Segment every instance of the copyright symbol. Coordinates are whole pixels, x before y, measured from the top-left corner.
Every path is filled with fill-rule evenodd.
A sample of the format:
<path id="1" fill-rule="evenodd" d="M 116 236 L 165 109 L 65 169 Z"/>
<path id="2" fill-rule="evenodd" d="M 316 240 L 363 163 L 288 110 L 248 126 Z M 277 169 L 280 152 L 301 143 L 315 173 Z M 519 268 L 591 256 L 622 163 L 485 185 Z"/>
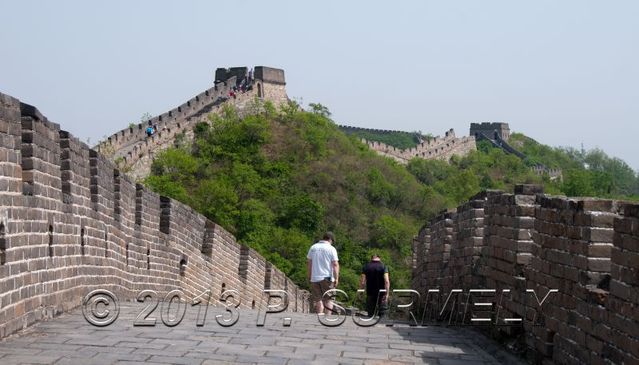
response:
<path id="1" fill-rule="evenodd" d="M 109 325 L 117 319 L 120 311 L 118 299 L 114 294 L 107 290 L 101 289 L 96 289 L 87 294 L 83 299 L 82 304 L 82 312 L 85 319 L 91 324 L 98 327 L 104 327 Z"/>

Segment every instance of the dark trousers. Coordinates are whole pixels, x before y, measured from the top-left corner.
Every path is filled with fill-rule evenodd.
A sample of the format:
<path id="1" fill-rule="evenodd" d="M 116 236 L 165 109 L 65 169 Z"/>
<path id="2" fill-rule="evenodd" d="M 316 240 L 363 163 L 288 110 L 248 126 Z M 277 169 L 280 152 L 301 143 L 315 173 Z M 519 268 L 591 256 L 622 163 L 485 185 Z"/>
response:
<path id="1" fill-rule="evenodd" d="M 385 308 L 382 302 L 382 295 L 380 294 L 376 294 L 372 295 L 368 294 L 367 297 L 367 303 L 366 301 L 367 308 L 367 312 L 369 317 L 373 316 L 375 312 L 376 308 L 377 308 L 378 313 L 377 313 L 380 317 L 383 316 L 384 312 L 385 312 Z"/>

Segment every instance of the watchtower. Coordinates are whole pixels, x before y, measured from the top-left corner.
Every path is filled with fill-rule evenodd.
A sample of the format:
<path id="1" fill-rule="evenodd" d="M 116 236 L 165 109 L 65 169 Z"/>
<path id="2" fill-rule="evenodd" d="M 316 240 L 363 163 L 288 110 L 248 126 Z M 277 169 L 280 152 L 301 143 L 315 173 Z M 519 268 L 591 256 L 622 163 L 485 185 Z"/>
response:
<path id="1" fill-rule="evenodd" d="M 510 136 L 510 131 L 508 123 L 499 122 L 497 123 L 484 122 L 482 123 L 471 123 L 470 130 L 470 135 L 475 136 L 476 140 L 478 140 L 485 137 L 494 141 L 500 139 L 507 141 Z"/>
<path id="2" fill-rule="evenodd" d="M 255 66 L 253 69 L 253 86 L 257 91 L 257 97 L 269 100 L 276 104 L 285 103 L 288 99 L 285 88 L 286 84 L 284 70 L 265 66 Z M 218 68 L 215 72 L 215 83 L 225 82 L 235 76 L 237 84 L 249 74 L 249 67 L 233 67 L 229 68 Z"/>

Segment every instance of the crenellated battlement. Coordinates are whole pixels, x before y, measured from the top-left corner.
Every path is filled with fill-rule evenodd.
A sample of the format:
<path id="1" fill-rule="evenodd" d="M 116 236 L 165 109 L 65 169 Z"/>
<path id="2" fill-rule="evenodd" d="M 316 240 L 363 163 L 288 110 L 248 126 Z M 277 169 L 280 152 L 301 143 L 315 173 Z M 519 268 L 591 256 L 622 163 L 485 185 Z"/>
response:
<path id="1" fill-rule="evenodd" d="M 291 311 L 309 311 L 308 293 L 294 285 L 289 279 L 280 277 L 272 266 L 255 251 L 238 243 L 230 233 L 184 204 L 149 191 L 120 170 L 113 161 L 46 118 L 36 108 L 7 95 L 0 94 L 0 337 L 6 336 L 39 320 L 52 317 L 78 306 L 89 291 L 99 288 L 111 290 L 122 300 L 133 300 L 141 290 L 152 289 L 163 295 L 174 289 L 181 289 L 189 299 L 211 288 L 215 304 L 221 291 L 234 289 L 241 293 L 242 307 L 249 308 L 260 304 L 264 287 L 288 290 Z M 188 111 L 183 109 L 153 118 L 158 122 L 169 122 Z M 121 143 L 136 131 L 132 130 L 112 139 L 113 143 Z"/>
<path id="2" fill-rule="evenodd" d="M 363 131 L 383 134 L 387 134 L 400 133 L 411 134 L 410 132 L 394 130 L 375 129 L 371 128 L 358 127 L 343 125 L 338 125 L 338 128 L 344 131 L 349 132 Z"/>
<path id="3" fill-rule="evenodd" d="M 531 168 L 535 174 L 543 176 L 543 175 L 547 175 L 551 180 L 562 180 L 563 178 L 562 169 L 558 168 L 550 168 L 540 164 L 539 164 L 531 167 Z"/>
<path id="4" fill-rule="evenodd" d="M 272 101 L 277 106 L 289 100 L 286 94 L 284 70 L 261 66 L 255 66 L 253 73 L 252 89 L 242 92 L 236 92 L 235 97 L 231 97 L 231 90 L 239 85 L 248 73 L 249 67 L 218 68 L 215 73 L 215 82 L 214 86 L 200 93 L 184 103 L 162 114 L 134 126 L 123 129 L 108 137 L 94 148 L 100 152 L 127 169 L 136 180 L 147 176 L 150 170 L 150 165 L 155 154 L 169 147 L 173 146 L 176 136 L 183 133 L 188 137 L 192 137 L 192 129 L 198 122 L 205 121 L 210 113 L 219 113 L 225 105 L 229 104 L 233 105 L 241 111 L 253 102 L 255 98 Z M 152 136 L 148 137 L 145 130 L 150 126 L 156 131 Z"/>
<path id="5" fill-rule="evenodd" d="M 390 157 L 399 162 L 405 164 L 413 158 L 438 159 L 449 160 L 452 155 L 458 155 L 463 156 L 476 149 L 475 138 L 471 136 L 467 137 L 457 138 L 453 129 L 447 130 L 442 138 L 438 136 L 421 142 L 414 148 L 406 149 L 401 149 L 376 141 L 368 141 L 362 138 L 362 142 L 368 145 L 371 149 L 384 156 Z"/>
<path id="6" fill-rule="evenodd" d="M 589 198 L 570 198 L 545 195 L 541 187 L 534 185 L 517 185 L 513 193 L 497 191 L 482 192 L 457 208 L 456 212 L 439 215 L 426 224 L 414 241 L 413 289 L 423 294 L 429 289 L 441 289 L 446 296 L 452 289 L 461 289 L 465 294 L 471 289 L 492 289 L 496 292 L 483 300 L 494 304 L 483 310 L 473 310 L 475 317 L 488 318 L 498 310 L 500 318 L 521 318 L 517 325 L 490 326 L 491 330 L 499 332 L 504 336 L 521 336 L 527 347 L 526 357 L 533 363 L 581 364 L 592 363 L 639 363 L 639 335 L 635 329 L 639 319 L 636 309 L 639 304 L 639 221 L 639 206 L 619 201 Z M 540 302 L 551 289 L 557 289 L 557 293 L 550 293 L 541 308 L 528 289 L 534 290 Z M 462 315 L 463 307 L 449 309 L 451 315 Z M 511 291 L 502 297 L 502 290 Z"/>

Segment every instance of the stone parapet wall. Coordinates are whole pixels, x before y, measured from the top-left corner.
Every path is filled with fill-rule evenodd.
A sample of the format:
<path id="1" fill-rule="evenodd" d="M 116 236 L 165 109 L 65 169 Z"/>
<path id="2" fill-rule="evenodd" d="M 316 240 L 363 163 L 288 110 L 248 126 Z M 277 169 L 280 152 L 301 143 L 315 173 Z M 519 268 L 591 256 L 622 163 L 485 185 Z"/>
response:
<path id="1" fill-rule="evenodd" d="M 428 246 L 421 249 L 422 253 L 426 249 L 428 253 L 421 261 L 424 272 L 420 283 L 420 287 L 425 288 L 450 287 L 449 264 L 450 252 L 455 233 L 454 221 L 457 215 L 453 212 L 443 212 L 431 221 L 428 239 Z"/>
<path id="2" fill-rule="evenodd" d="M 601 314 L 605 312 L 604 304 L 610 278 L 611 250 L 613 246 L 613 223 L 619 212 L 619 207 L 616 202 L 608 200 L 582 200 L 541 196 L 537 196 L 537 206 L 535 216 L 535 235 L 532 259 L 526 273 L 531 288 L 544 293 L 551 289 L 558 289 L 558 291 L 540 314 L 544 326 L 528 327 L 527 340 L 530 347 L 536 349 L 536 361 L 552 357 L 560 363 L 574 364 L 581 363 L 596 363 L 601 361 L 600 354 L 592 355 L 594 342 L 602 343 L 601 333 L 593 331 L 592 321 L 599 321 L 597 313 Z"/>
<path id="3" fill-rule="evenodd" d="M 95 148 L 104 154 L 111 153 L 117 156 L 117 151 L 130 144 L 137 141 L 146 140 L 146 128 L 149 126 L 155 127 L 157 132 L 173 131 L 174 135 L 178 131 L 183 129 L 182 123 L 189 121 L 193 117 L 201 114 L 202 109 L 209 107 L 216 102 L 220 103 L 223 99 L 228 98 L 230 89 L 235 85 L 235 77 L 226 82 L 218 84 L 200 93 L 181 105 L 169 111 L 138 124 L 134 127 L 128 127 L 117 132 L 110 136 Z"/>
<path id="4" fill-rule="evenodd" d="M 425 291 L 428 287 L 428 277 L 426 267 L 426 260 L 427 256 L 426 254 L 429 250 L 431 242 L 431 230 L 430 225 L 427 224 L 421 228 L 418 235 L 413 240 L 412 245 L 413 259 L 412 282 L 413 289 L 417 290 L 421 293 Z"/>
<path id="5" fill-rule="evenodd" d="M 518 339 L 531 363 L 546 364 L 639 364 L 639 243 L 639 205 L 603 199 L 554 197 L 543 194 L 539 186 L 517 185 L 513 194 L 494 191 L 480 193 L 459 207 L 456 215 L 441 215 L 428 222 L 414 241 L 414 254 L 413 287 L 423 295 L 430 289 L 439 289 L 448 294 L 453 289 L 462 289 L 465 294 L 471 289 L 496 289 L 491 312 L 501 318 L 521 318 L 520 325 L 490 326 L 491 333 Z M 441 240 L 439 236 L 433 239 L 432 232 L 441 232 L 443 227 L 451 226 L 455 227 L 448 259 L 442 257 L 442 249 L 433 243 Z M 533 290 L 540 302 L 552 288 L 557 293 L 550 293 L 540 308 L 535 295 L 526 290 Z"/>
<path id="6" fill-rule="evenodd" d="M 236 74 L 244 74 L 246 67 L 237 68 L 240 72 L 230 72 L 230 76 L 182 104 L 162 114 L 131 127 L 126 128 L 115 133 L 97 145 L 95 149 L 116 163 L 121 167 L 125 167 L 135 181 L 148 175 L 153 158 L 159 152 L 174 145 L 175 137 L 183 133 L 187 138 L 192 138 L 192 130 L 197 123 L 208 120 L 209 113 L 220 113 L 224 105 L 232 105 L 241 111 L 249 107 L 256 98 L 273 102 L 276 106 L 287 102 L 288 98 L 286 92 L 283 70 L 259 66 L 256 69 L 255 78 L 252 89 L 243 93 L 237 92 L 235 97 L 230 97 L 230 92 L 238 83 L 239 79 Z M 145 130 L 149 126 L 153 127 L 155 132 L 152 136 L 148 137 Z M 218 69 L 216 74 L 225 69 Z"/>
<path id="7" fill-rule="evenodd" d="M 511 290 L 510 295 L 506 296 L 502 302 L 504 316 L 525 318 L 526 282 L 524 270 L 532 258 L 532 230 L 534 226 L 535 202 L 537 198 L 533 194 L 542 192 L 536 187 L 527 189 L 517 186 L 514 194 L 501 193 L 487 196 L 484 212 L 484 248 L 483 252 L 486 267 L 484 271 L 486 288 L 495 289 L 500 292 L 505 289 Z"/>
<path id="8" fill-rule="evenodd" d="M 453 155 L 464 156 L 470 152 L 476 150 L 475 136 L 456 138 L 453 128 L 445 133 L 444 137 L 436 137 L 420 143 L 415 147 L 408 149 L 400 149 L 386 144 L 382 142 L 362 140 L 362 142 L 381 155 L 389 157 L 401 163 L 405 164 L 413 158 L 434 159 L 439 159 L 448 161 Z"/>
<path id="9" fill-rule="evenodd" d="M 477 275 L 479 269 L 483 267 L 479 261 L 485 246 L 484 243 L 484 213 L 487 197 L 491 194 L 496 194 L 496 192 L 481 192 L 473 197 L 467 202 L 457 208 L 456 231 L 456 237 L 452 240 L 451 253 L 451 275 L 452 279 L 451 286 L 455 288 L 474 287 L 485 286 L 485 280 L 478 280 L 486 275 Z M 485 258 L 490 255 L 484 255 Z"/>
<path id="10" fill-rule="evenodd" d="M 163 298 L 170 290 L 181 289 L 187 301 L 207 291 L 212 290 L 212 305 L 220 305 L 219 298 L 223 291 L 233 289 L 240 293 L 241 308 L 251 308 L 253 301 L 260 303 L 269 265 L 258 253 L 237 243 L 230 233 L 184 204 L 158 195 L 135 183 L 110 160 L 45 118 L 34 108 L 7 95 L 0 95 L 0 337 L 4 337 L 41 319 L 50 318 L 80 305 L 83 297 L 93 289 L 109 289 L 122 300 L 133 300 L 143 289 L 155 290 Z M 292 301 L 288 311 L 308 311 L 307 294 L 281 273 L 282 278 L 270 284 L 270 288 L 287 290 Z"/>

